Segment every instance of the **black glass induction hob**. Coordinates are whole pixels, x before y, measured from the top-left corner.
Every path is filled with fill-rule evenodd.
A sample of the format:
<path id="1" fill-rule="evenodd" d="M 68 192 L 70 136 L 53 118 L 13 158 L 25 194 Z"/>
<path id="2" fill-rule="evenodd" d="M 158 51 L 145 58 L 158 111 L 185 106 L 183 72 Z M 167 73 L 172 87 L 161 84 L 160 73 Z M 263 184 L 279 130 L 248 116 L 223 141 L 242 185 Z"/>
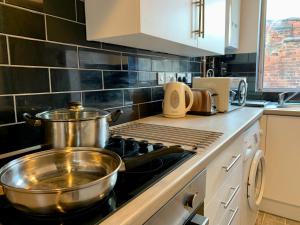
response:
<path id="1" fill-rule="evenodd" d="M 104 199 L 92 206 L 62 215 L 55 215 L 39 216 L 27 214 L 17 210 L 11 206 L 4 196 L 0 196 L 0 225 L 35 225 L 39 224 L 48 225 L 72 225 L 76 224 L 91 225 L 98 224 L 107 217 L 123 206 L 175 168 L 191 157 L 195 153 L 190 151 L 185 151 L 181 153 L 172 153 L 162 157 L 157 158 L 146 164 L 125 172 L 119 172 L 117 182 L 112 192 Z M 146 141 L 137 141 L 131 138 L 124 139 L 118 135 L 110 138 L 109 144 L 106 149 L 113 151 L 120 155 L 122 158 L 145 154 L 148 152 L 157 150 L 165 146 L 160 143 L 150 144 Z M 1 166 L 9 160 L 0 160 Z"/>

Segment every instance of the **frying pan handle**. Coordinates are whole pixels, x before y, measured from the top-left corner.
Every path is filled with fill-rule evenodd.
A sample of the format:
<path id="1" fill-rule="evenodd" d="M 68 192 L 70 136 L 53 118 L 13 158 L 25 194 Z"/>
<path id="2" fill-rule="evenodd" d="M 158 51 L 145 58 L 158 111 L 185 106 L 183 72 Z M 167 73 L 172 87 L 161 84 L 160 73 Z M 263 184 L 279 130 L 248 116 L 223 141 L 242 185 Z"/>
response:
<path id="1" fill-rule="evenodd" d="M 124 158 L 123 161 L 125 168 L 125 170 L 130 170 L 147 163 L 157 158 L 173 153 L 181 153 L 184 151 L 181 147 L 177 146 L 172 146 L 168 147 L 164 147 L 158 150 L 142 155 L 134 157 L 132 157 Z"/>

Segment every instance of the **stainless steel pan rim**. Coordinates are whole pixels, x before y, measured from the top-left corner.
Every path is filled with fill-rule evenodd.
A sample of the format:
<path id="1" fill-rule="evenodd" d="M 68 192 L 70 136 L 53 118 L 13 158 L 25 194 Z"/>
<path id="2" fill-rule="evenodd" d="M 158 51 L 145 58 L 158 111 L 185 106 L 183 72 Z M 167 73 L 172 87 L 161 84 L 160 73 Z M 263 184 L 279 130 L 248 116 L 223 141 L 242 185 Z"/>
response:
<path id="1" fill-rule="evenodd" d="M 122 164 L 122 160 L 119 155 L 113 152 L 99 148 L 85 147 L 72 147 L 58 150 L 47 150 L 40 152 L 35 153 L 18 158 L 10 162 L 4 166 L 0 170 L 0 185 L 8 189 L 19 192 L 26 193 L 39 193 L 46 194 L 71 191 L 78 190 L 89 187 L 101 182 L 106 179 L 112 176 L 112 174 L 116 173 L 119 171 Z M 67 153 L 78 152 L 83 151 L 95 152 L 104 154 L 108 155 L 112 157 L 117 161 L 118 165 L 115 169 L 106 175 L 100 178 L 85 184 L 72 187 L 64 188 L 55 188 L 50 190 L 36 189 L 28 189 L 20 188 L 5 184 L 2 181 L 2 175 L 8 170 L 17 164 L 20 164 L 38 157 L 43 156 L 55 154 L 60 154 Z"/>

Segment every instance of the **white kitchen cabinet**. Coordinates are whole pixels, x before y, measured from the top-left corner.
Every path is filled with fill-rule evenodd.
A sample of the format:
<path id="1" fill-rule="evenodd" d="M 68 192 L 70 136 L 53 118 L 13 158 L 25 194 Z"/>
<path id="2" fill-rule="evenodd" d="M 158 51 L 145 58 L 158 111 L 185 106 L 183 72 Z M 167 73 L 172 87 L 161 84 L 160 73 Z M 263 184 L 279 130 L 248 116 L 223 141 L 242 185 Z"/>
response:
<path id="1" fill-rule="evenodd" d="M 241 208 L 240 204 L 241 196 L 242 183 L 243 171 L 243 148 L 240 146 L 243 146 L 243 133 L 234 141 L 218 156 L 209 164 L 207 168 L 206 189 L 206 195 L 205 202 L 204 215 L 209 218 L 210 225 L 223 225 L 229 224 L 229 220 L 233 224 L 240 224 L 240 212 Z"/>
<path id="2" fill-rule="evenodd" d="M 236 50 L 239 48 L 240 22 L 240 16 L 241 0 L 227 0 L 226 5 L 226 36 L 225 34 L 226 39 L 225 44 L 226 42 L 226 52 L 228 52 Z"/>
<path id="3" fill-rule="evenodd" d="M 262 210 L 300 221 L 300 174 L 299 176 L 300 168 L 300 140 L 299 136 L 300 132 L 300 117 L 280 116 L 267 116 L 266 145 L 266 180 L 264 196 L 262 206 Z"/>
<path id="4" fill-rule="evenodd" d="M 194 56 L 224 54 L 225 42 L 225 22 L 226 0 L 204 0 L 204 11 L 195 0 L 125 0 L 85 0 L 87 37 L 88 40 L 100 41 L 115 44 L 181 55 Z M 199 25 L 204 32 L 204 36 L 199 37 L 194 31 L 199 29 Z M 201 21 L 199 19 L 200 13 L 202 13 Z"/>

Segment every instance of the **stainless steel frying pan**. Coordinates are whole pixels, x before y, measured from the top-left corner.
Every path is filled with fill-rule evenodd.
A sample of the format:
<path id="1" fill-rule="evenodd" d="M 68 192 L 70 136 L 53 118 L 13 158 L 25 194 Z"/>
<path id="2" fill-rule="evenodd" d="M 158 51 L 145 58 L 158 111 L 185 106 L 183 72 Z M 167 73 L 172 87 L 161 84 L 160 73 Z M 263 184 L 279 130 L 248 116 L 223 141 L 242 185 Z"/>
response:
<path id="1" fill-rule="evenodd" d="M 160 156 L 183 151 L 180 147 L 175 147 L 165 148 L 143 155 L 122 160 L 116 153 L 98 148 L 82 147 L 77 147 L 60 150 L 50 150 L 31 154 L 11 161 L 0 169 L 0 183 L 7 198 L 11 202 L 14 207 L 27 213 L 38 214 L 66 213 L 73 210 L 86 207 L 104 198 L 113 188 L 117 180 L 118 171 L 136 167 L 148 162 Z"/>

